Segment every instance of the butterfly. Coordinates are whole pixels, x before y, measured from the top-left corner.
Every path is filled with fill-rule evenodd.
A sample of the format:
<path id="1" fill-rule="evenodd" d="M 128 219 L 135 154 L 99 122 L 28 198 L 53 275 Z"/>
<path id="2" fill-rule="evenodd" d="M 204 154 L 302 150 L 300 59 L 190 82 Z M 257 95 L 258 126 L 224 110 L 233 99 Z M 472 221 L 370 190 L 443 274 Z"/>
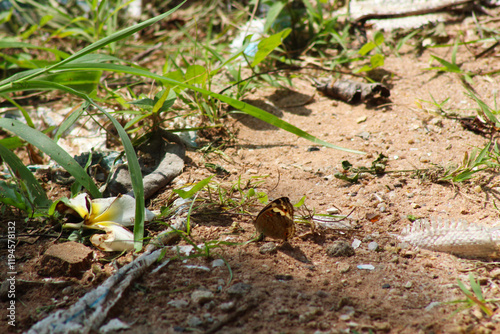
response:
<path id="1" fill-rule="evenodd" d="M 294 208 L 288 197 L 282 197 L 273 201 L 263 208 L 257 216 L 254 222 L 257 232 L 263 237 L 268 237 L 274 239 L 280 239 L 286 241 L 294 235 L 295 231 L 295 227 L 293 218 Z"/>

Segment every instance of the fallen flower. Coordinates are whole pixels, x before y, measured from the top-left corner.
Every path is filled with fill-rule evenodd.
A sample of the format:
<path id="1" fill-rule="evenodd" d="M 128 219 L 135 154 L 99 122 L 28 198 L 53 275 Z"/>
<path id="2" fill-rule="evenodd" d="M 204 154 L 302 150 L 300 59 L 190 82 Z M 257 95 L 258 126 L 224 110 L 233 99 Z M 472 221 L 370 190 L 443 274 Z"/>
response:
<path id="1" fill-rule="evenodd" d="M 91 200 L 85 192 L 73 198 L 59 203 L 57 207 L 58 212 L 77 215 L 84 219 L 81 223 L 68 223 L 63 225 L 63 228 L 71 228 L 78 229 L 82 227 L 87 228 L 103 230 L 107 234 L 97 234 L 92 236 L 90 240 L 95 246 L 104 251 L 121 251 L 134 249 L 134 238 L 132 233 L 123 226 L 133 226 L 135 222 L 135 211 L 136 207 L 134 197 L 127 195 L 120 195 L 115 197 L 95 199 Z M 155 218 L 155 214 L 145 208 L 145 221 L 150 221 Z"/>

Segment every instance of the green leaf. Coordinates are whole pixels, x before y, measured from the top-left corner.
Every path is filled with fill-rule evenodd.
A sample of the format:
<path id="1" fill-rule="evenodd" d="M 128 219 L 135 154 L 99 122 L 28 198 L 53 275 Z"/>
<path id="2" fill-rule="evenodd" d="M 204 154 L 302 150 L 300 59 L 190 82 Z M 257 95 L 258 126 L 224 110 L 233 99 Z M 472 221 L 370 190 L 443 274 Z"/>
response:
<path id="1" fill-rule="evenodd" d="M 72 71 L 70 72 L 62 72 L 55 74 L 48 75 L 41 78 L 43 80 L 52 81 L 79 91 L 88 94 L 96 90 L 100 80 L 102 72 L 98 71 Z"/>
<path id="2" fill-rule="evenodd" d="M 447 61 L 443 59 L 433 55 L 431 55 L 432 58 L 436 60 L 444 66 L 444 70 L 455 73 L 463 73 L 463 69 L 462 71 L 458 66 Z"/>
<path id="3" fill-rule="evenodd" d="M 366 55 L 372 50 L 376 47 L 376 44 L 370 41 L 361 47 L 361 48 L 358 52 L 361 56 L 365 56 Z"/>
<path id="4" fill-rule="evenodd" d="M 181 198 L 186 199 L 191 197 L 196 193 L 206 186 L 210 181 L 212 179 L 213 175 L 200 181 L 193 186 L 188 190 L 178 189 L 174 189 L 173 191 L 181 197 Z"/>
<path id="5" fill-rule="evenodd" d="M 385 38 L 382 32 L 378 31 L 377 31 L 374 36 L 374 41 L 376 46 L 378 46 L 384 43 Z"/>
<path id="6" fill-rule="evenodd" d="M 260 41 L 258 45 L 258 50 L 253 61 L 251 65 L 252 67 L 256 66 L 264 60 L 275 48 L 279 46 L 286 37 L 290 34 L 291 30 L 292 29 L 288 28 L 282 31 Z"/>
<path id="7" fill-rule="evenodd" d="M 191 84 L 203 84 L 207 79 L 207 72 L 206 68 L 200 65 L 192 65 L 187 68 L 185 75 L 185 81 Z"/>
<path id="8" fill-rule="evenodd" d="M 85 106 L 81 104 L 77 109 L 73 111 L 67 116 L 65 118 L 61 124 L 60 124 L 54 137 L 55 142 L 57 142 L 61 137 L 81 116 L 87 107 L 88 103 Z"/>
<path id="9" fill-rule="evenodd" d="M 385 58 L 384 55 L 380 54 L 374 54 L 370 59 L 370 61 L 372 69 L 383 66 Z"/>
<path id="10" fill-rule="evenodd" d="M 175 102 L 177 96 L 176 95 L 174 91 L 168 88 L 162 92 L 160 92 L 161 94 L 159 98 L 155 97 L 157 101 L 154 105 L 152 112 L 155 113 L 165 111 L 169 109 Z"/>
<path id="11" fill-rule="evenodd" d="M 0 155 L 4 161 L 8 164 L 13 172 L 16 173 L 16 176 L 25 182 L 27 189 L 26 189 L 34 200 L 34 204 L 39 208 L 43 208 L 47 209 L 52 203 L 47 197 L 45 192 L 32 173 L 22 162 L 17 156 L 8 149 L 2 145 L 0 145 Z"/>
<path id="12" fill-rule="evenodd" d="M 275 1 L 270 7 L 266 15 L 266 21 L 264 27 L 264 34 L 265 32 L 266 34 L 270 27 L 274 24 L 276 19 L 286 4 L 286 2 L 284 1 Z"/>
<path id="13" fill-rule="evenodd" d="M 102 197 L 98 189 L 92 180 L 82 167 L 65 151 L 52 140 L 44 134 L 16 120 L 3 118 L 0 121 L 0 127 L 15 134 L 33 145 L 48 155 L 66 170 L 91 193 L 94 198 Z"/>
<path id="14" fill-rule="evenodd" d="M 305 201 L 305 200 L 307 197 L 305 194 L 297 203 L 292 206 L 296 207 L 299 207 L 303 205 Z"/>

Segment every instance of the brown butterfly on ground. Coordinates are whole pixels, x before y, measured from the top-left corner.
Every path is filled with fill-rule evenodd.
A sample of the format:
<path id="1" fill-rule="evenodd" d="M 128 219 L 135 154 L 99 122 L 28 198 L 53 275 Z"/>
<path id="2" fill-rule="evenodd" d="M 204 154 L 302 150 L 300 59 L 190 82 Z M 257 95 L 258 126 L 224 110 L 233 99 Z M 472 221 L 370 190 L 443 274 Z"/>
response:
<path id="1" fill-rule="evenodd" d="M 288 197 L 282 197 L 273 201 L 263 208 L 256 218 L 254 222 L 257 232 L 262 237 L 260 238 L 267 237 L 274 239 L 280 239 L 286 241 L 294 235 L 295 231 L 295 227 L 293 218 L 294 212 L 294 208 Z"/>

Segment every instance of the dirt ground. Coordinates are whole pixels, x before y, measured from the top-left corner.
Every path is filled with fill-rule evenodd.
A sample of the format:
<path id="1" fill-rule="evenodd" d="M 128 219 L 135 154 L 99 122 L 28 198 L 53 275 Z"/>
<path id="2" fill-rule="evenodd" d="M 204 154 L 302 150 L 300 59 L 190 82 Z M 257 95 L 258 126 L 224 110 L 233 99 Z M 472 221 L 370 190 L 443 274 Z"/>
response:
<path id="1" fill-rule="evenodd" d="M 315 237 L 294 237 L 288 245 L 278 245 L 277 252 L 261 254 L 260 249 L 267 241 L 238 246 L 224 246 L 213 251 L 213 258 L 200 258 L 171 262 L 156 273 L 148 273 L 134 283 L 106 320 L 118 318 L 132 326 L 121 333 L 167 333 L 190 332 L 249 333 L 350 333 L 466 333 L 500 333 L 499 311 L 490 319 L 474 308 L 454 313 L 459 306 L 439 303 L 465 299 L 457 284 L 457 278 L 467 283 L 469 272 L 480 280 L 485 298 L 498 298 L 500 279 L 491 275 L 498 263 L 462 259 L 448 254 L 401 247 L 397 235 L 409 223 L 408 216 L 461 219 L 490 226 L 498 225 L 499 176 L 495 173 L 483 173 L 469 182 L 457 184 L 431 182 L 428 177 L 418 177 L 412 172 L 387 174 L 364 178 L 357 184 L 350 184 L 332 176 L 341 169 L 341 161 L 347 160 L 356 166 L 370 166 L 380 153 L 389 158 L 387 170 L 394 171 L 421 169 L 460 163 L 465 153 L 476 147 L 483 148 L 489 139 L 464 129 L 458 121 L 432 113 L 433 106 L 419 100 L 448 100 L 444 109 L 464 115 L 474 115 L 477 105 L 467 95 L 457 75 L 423 70 L 437 64 L 429 55 L 451 60 L 451 47 L 428 49 L 419 54 L 410 46 L 404 46 L 400 56 L 387 55 L 383 69 L 386 75 L 384 81 L 392 91 L 389 103 L 380 107 L 361 105 L 354 106 L 317 94 L 308 77 L 325 77 L 325 72 L 308 71 L 294 79 L 293 91 L 261 88 L 253 92 L 246 100 L 277 115 L 286 121 L 330 143 L 367 153 L 358 155 L 318 146 L 247 116 L 228 119 L 237 130 L 237 144 L 224 150 L 226 158 L 189 151 L 185 172 L 151 202 L 150 209 L 159 208 L 173 186 L 202 179 L 213 174 L 202 166 L 207 162 L 219 164 L 231 173 L 225 177 L 215 176 L 217 182 L 228 184 L 237 180 L 266 175 L 270 176 L 257 189 L 267 192 L 271 200 L 286 195 L 294 204 L 307 195 L 305 205 L 320 214 L 333 207 L 350 216 L 354 229 L 345 234 L 333 233 Z M 56 309 L 68 307 L 101 282 L 113 269 L 113 264 L 96 261 L 104 254 L 95 251 L 93 268 L 80 279 L 73 278 L 63 285 L 44 284 L 34 266 L 54 239 L 41 237 L 17 246 L 17 325 L 14 329 L 5 323 L 7 302 L 0 301 L 1 331 L 23 332 Z M 192 232 L 196 243 L 215 239 L 244 243 L 255 231 L 251 218 L 234 216 L 200 220 Z M 498 47 L 491 53 L 476 60 L 474 56 L 490 45 L 459 46 L 457 61 L 467 72 L 484 73 L 500 69 Z M 500 87 L 498 75 L 474 76 L 474 89 L 488 105 L 494 106 L 494 96 Z M 344 240 L 351 244 L 356 238 L 362 241 L 352 257 L 329 257 L 326 250 L 337 240 Z M 466 32 L 464 39 L 474 39 L 472 20 L 446 26 L 452 42 L 460 30 Z M 205 300 L 195 299 L 197 291 L 211 292 Z M 368 244 L 374 240 L 379 246 L 379 251 L 368 250 Z M 117 260 L 119 266 L 131 260 L 131 254 Z M 239 223 L 240 232 L 231 234 L 233 221 Z M 232 271 L 215 260 L 223 256 Z M 374 270 L 358 269 L 363 264 L 373 264 Z M 498 29 L 500 24 L 493 21 L 487 26 Z M 298 232 L 307 232 L 307 226 L 299 225 Z M 6 250 L 2 248 L 2 267 L 5 263 Z M 221 321 L 225 324 L 218 329 L 214 326 Z M 262 208 L 255 206 L 255 215 Z"/>

